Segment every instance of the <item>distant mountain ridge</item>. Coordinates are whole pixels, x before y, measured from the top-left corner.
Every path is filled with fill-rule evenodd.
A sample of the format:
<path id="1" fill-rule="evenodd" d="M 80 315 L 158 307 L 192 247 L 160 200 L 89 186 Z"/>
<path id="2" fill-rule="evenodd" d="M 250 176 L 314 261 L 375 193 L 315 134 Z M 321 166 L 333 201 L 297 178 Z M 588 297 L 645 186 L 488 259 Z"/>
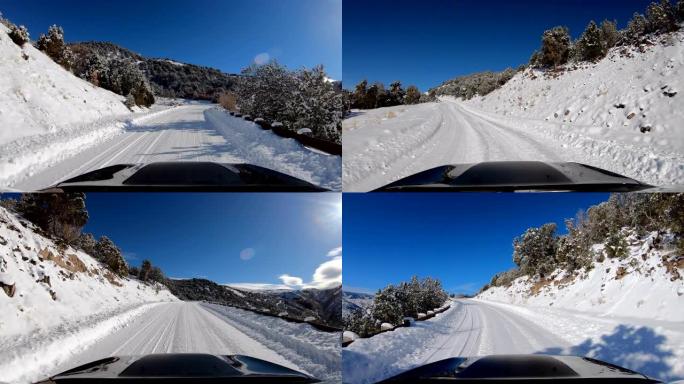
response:
<path id="1" fill-rule="evenodd" d="M 82 61 L 94 55 L 98 55 L 107 61 L 115 59 L 129 61 L 135 64 L 143 73 L 150 84 L 155 95 L 163 97 L 173 97 L 202 100 L 215 100 L 224 91 L 232 89 L 236 78 L 240 75 L 224 73 L 218 69 L 180 62 L 167 58 L 148 58 L 130 50 L 110 42 L 89 41 L 89 42 L 70 43 L 69 45 L 75 56 L 77 62 Z"/>
<path id="2" fill-rule="evenodd" d="M 194 279 L 168 279 L 166 285 L 172 293 L 182 300 L 205 301 L 284 316 L 300 320 L 305 320 L 309 318 L 314 318 L 316 322 L 332 327 L 341 328 L 342 324 L 341 315 L 341 287 L 326 289 L 309 289 L 285 291 L 266 291 L 244 290 L 219 284 L 206 279 L 192 278 Z"/>

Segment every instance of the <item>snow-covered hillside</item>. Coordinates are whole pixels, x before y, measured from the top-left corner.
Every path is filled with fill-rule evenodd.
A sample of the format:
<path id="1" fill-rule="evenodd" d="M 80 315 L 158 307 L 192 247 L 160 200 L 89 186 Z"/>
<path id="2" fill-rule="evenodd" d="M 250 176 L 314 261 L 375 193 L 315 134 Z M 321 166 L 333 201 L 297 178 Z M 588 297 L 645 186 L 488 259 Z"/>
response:
<path id="1" fill-rule="evenodd" d="M 515 279 L 509 287 L 491 287 L 477 295 L 478 299 L 528 306 L 533 306 L 562 308 L 607 316 L 621 316 L 678 322 L 684 322 L 684 280 L 680 274 L 684 265 L 684 261 L 663 263 L 663 256 L 671 256 L 674 250 L 664 250 L 654 246 L 659 234 L 653 232 L 644 237 L 640 237 L 633 233 L 628 236 L 629 250 L 628 256 L 622 259 L 606 257 L 603 261 L 595 261 L 593 269 L 574 275 L 559 269 L 548 279 L 543 281 L 533 280 L 526 276 Z M 596 254 L 603 252 L 604 245 L 598 244 L 593 247 Z"/>
<path id="2" fill-rule="evenodd" d="M 179 300 L 162 286 L 152 286 L 134 279 L 118 277 L 89 255 L 70 247 L 61 246 L 41 235 L 36 227 L 3 208 L 0 208 L 0 326 L 0 381 L 19 382 L 37 378 L 31 375 L 68 360 L 70 356 L 86 348 L 114 330 L 122 327 L 157 303 Z"/>
<path id="3" fill-rule="evenodd" d="M 124 98 L 109 91 L 97 87 L 75 76 L 28 43 L 20 47 L 11 40 L 7 33 L 8 29 L 4 25 L 0 25 L 0 104 L 0 146 L 20 138 L 65 130 L 75 129 L 79 126 L 113 115 L 123 115 L 131 113 L 123 103 Z"/>

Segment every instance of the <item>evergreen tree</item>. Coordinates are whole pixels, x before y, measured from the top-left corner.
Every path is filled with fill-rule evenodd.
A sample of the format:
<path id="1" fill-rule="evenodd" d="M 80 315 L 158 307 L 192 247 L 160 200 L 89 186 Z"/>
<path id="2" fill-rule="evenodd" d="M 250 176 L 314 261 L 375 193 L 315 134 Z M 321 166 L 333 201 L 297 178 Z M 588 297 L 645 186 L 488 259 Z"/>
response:
<path id="1" fill-rule="evenodd" d="M 85 195 L 82 193 L 38 193 L 30 194 L 23 194 L 17 205 L 17 210 L 20 214 L 43 230 L 51 236 L 61 240 L 69 244 L 75 241 L 80 235 L 81 230 L 88 220 L 88 214 L 85 204 Z"/>
<path id="2" fill-rule="evenodd" d="M 100 238 L 95 246 L 95 257 L 106 265 L 111 271 L 120 276 L 124 277 L 128 275 L 128 267 L 123 257 L 119 248 L 106 236 L 99 237 Z"/>
<path id="3" fill-rule="evenodd" d="M 48 30 L 48 35 L 42 34 L 36 44 L 36 47 L 40 50 L 44 52 L 57 63 L 66 69 L 71 71 L 74 59 L 73 55 L 69 47 L 64 43 L 64 32 L 61 26 L 53 25 Z"/>
<path id="4" fill-rule="evenodd" d="M 620 34 L 617 28 L 617 22 L 615 21 L 604 20 L 601 24 L 601 40 L 603 44 L 604 51 L 607 52 L 610 48 L 615 47 L 618 43 L 620 39 Z"/>
<path id="5" fill-rule="evenodd" d="M 663 33 L 677 30 L 678 27 L 676 21 L 674 9 L 668 0 L 661 0 L 660 4 L 654 2 L 649 5 L 646 12 L 647 28 L 649 32 Z"/>
<path id="6" fill-rule="evenodd" d="M 594 61 L 603 57 L 606 52 L 604 43 L 602 40 L 602 35 L 601 31 L 592 19 L 589 24 L 576 44 L 576 53 L 578 60 L 585 61 Z"/>
<path id="7" fill-rule="evenodd" d="M 142 262 L 138 278 L 143 281 L 147 281 L 149 278 L 152 269 L 152 265 L 150 261 L 146 259 Z"/>
<path id="8" fill-rule="evenodd" d="M 555 269 L 555 257 L 557 246 L 557 239 L 555 235 L 556 227 L 556 223 L 547 223 L 538 228 L 530 228 L 521 236 L 515 239 L 513 245 L 514 250 L 513 257 L 513 261 L 520 269 L 522 273 L 527 275 L 545 277 Z"/>
<path id="9" fill-rule="evenodd" d="M 545 31 L 542 37 L 542 43 L 540 63 L 541 65 L 549 67 L 555 67 L 564 64 L 568 61 L 571 39 L 567 27 L 557 26 L 550 30 Z"/>
<path id="10" fill-rule="evenodd" d="M 648 23 L 646 19 L 643 15 L 638 13 L 634 13 L 633 18 L 629 21 L 628 26 L 625 32 L 626 38 L 630 44 L 634 44 L 638 43 L 640 39 L 647 31 L 648 27 Z"/>
<path id="11" fill-rule="evenodd" d="M 404 104 L 416 104 L 420 102 L 421 94 L 418 88 L 414 85 L 411 85 L 407 88 L 404 99 Z"/>

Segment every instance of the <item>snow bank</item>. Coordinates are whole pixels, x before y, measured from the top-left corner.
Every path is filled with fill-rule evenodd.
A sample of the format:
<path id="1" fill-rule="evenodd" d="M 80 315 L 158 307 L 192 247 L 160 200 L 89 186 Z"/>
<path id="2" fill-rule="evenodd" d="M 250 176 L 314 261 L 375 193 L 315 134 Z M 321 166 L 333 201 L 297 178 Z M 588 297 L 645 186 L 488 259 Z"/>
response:
<path id="1" fill-rule="evenodd" d="M 205 111 L 205 117 L 226 140 L 230 144 L 232 149 L 231 153 L 249 163 L 275 170 L 332 190 L 341 190 L 342 184 L 340 172 L 342 165 L 342 160 L 340 156 L 327 155 L 309 150 L 294 139 L 282 138 L 267 130 L 263 130 L 256 124 L 230 115 L 222 109 L 216 108 Z"/>
<path id="2" fill-rule="evenodd" d="M 334 333 L 318 331 L 309 324 L 289 322 L 275 317 L 264 316 L 248 311 L 215 304 L 201 303 L 204 308 L 217 315 L 242 332 L 271 349 L 317 378 L 327 382 L 341 382 L 341 351 L 340 340 L 341 332 Z"/>
<path id="3" fill-rule="evenodd" d="M 135 279 L 119 278 L 86 253 L 69 247 L 63 248 L 39 234 L 35 226 L 0 207 L 0 270 L 6 285 L 9 279 L 15 285 L 12 297 L 0 289 L 0 343 L 3 347 L 0 353 L 0 381 L 16 382 L 38 379 L 31 374 L 45 371 L 45 367 L 54 365 L 83 349 L 114 330 L 120 328 L 145 311 L 144 303 L 178 300 L 162 286 L 147 285 Z"/>
<path id="4" fill-rule="evenodd" d="M 570 309 L 605 316 L 617 316 L 678 322 L 684 322 L 684 295 L 677 294 L 684 286 L 684 279 L 671 280 L 672 276 L 663 264 L 661 257 L 672 252 L 653 248 L 652 245 L 657 233 L 651 233 L 640 239 L 633 235 L 629 237 L 629 255 L 623 259 L 606 259 L 601 262 L 595 262 L 594 268 L 575 277 L 569 276 L 563 271 L 556 271 L 553 280 L 539 290 L 537 294 L 530 293 L 536 284 L 527 277 L 518 278 L 508 287 L 492 287 L 477 295 L 478 299 L 521 305 L 528 307 L 549 307 Z"/>

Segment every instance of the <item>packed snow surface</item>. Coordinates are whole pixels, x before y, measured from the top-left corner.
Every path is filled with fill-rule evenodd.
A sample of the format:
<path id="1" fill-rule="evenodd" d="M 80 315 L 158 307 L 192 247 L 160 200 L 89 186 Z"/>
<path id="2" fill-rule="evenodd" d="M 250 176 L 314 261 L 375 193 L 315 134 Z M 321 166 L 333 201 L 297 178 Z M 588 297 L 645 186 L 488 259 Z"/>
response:
<path id="1" fill-rule="evenodd" d="M 160 161 L 208 161 L 230 163 L 248 163 L 265 167 L 338 191 L 341 187 L 341 158 L 313 152 L 292 139 L 285 139 L 262 129 L 256 124 L 231 116 L 212 104 L 193 102 L 183 102 L 179 105 L 169 106 L 114 127 L 114 132 L 103 141 L 93 146 L 77 147 L 78 154 L 71 154 L 48 167 L 44 163 L 39 165 L 43 168 L 28 175 L 22 174 L 23 178 L 10 184 L 11 188 L 19 190 L 33 190 L 53 185 L 60 181 L 107 166 L 124 163 L 146 163 Z"/>
<path id="2" fill-rule="evenodd" d="M 440 102 L 357 111 L 343 122 L 344 165 L 343 163 L 344 191 L 369 191 L 420 171 L 447 164 L 521 160 L 560 161 L 579 162 L 605 169 L 658 186 L 681 185 L 684 175 L 684 113 L 684 32 L 672 34 L 641 52 L 636 48 L 612 49 L 608 57 L 598 63 L 578 65 L 556 76 L 531 70 L 519 73 L 501 88 L 485 96 L 466 101 L 443 97 Z"/>
<path id="3" fill-rule="evenodd" d="M 145 284 L 135 279 L 117 277 L 89 255 L 76 249 L 59 247 L 53 241 L 38 234 L 34 226 L 19 218 L 5 209 L 0 207 L 0 271 L 3 277 L 3 284 L 14 284 L 15 290 L 12 297 L 4 290 L 0 290 L 0 345 L 4 346 L 0 352 L 0 381 L 13 382 L 24 382 L 43 378 L 36 375 L 89 344 L 138 315 L 148 303 L 178 300 L 162 286 Z"/>

